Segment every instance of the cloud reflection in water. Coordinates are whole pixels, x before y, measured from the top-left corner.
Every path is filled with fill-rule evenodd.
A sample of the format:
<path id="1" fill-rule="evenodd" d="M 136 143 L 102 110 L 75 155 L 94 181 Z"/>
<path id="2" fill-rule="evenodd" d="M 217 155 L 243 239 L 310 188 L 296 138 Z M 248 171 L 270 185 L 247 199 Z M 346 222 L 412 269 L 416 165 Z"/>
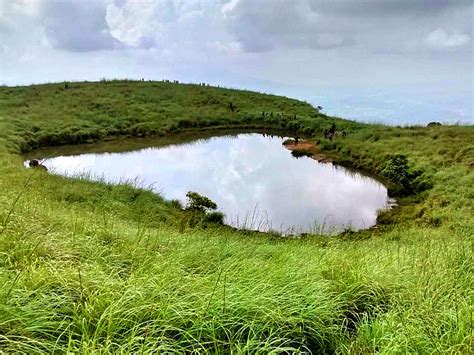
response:
<path id="1" fill-rule="evenodd" d="M 145 149 L 122 153 L 87 154 L 50 158 L 45 163 L 49 169 L 59 174 L 72 175 L 86 172 L 110 182 L 138 179 L 143 186 L 151 186 L 169 199 L 178 199 L 184 202 L 187 191 L 196 191 L 214 200 L 225 214 L 227 223 L 235 226 L 255 229 L 299 232 L 320 231 L 323 227 L 325 233 L 335 232 L 347 227 L 355 229 L 367 228 L 376 224 L 376 210 L 387 206 L 387 189 L 376 180 L 334 165 L 321 163 L 306 157 L 296 159 L 283 147 L 281 139 L 257 134 L 242 134 L 234 137 L 217 137 L 189 144 Z"/>

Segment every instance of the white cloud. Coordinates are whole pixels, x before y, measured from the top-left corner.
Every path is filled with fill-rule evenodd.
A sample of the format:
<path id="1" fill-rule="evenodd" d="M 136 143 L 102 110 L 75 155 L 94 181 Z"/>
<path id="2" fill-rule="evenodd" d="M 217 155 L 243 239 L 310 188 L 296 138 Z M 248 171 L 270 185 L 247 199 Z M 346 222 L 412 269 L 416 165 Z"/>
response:
<path id="1" fill-rule="evenodd" d="M 464 45 L 469 38 L 464 33 L 472 30 L 472 3 L 465 0 L 459 0 L 451 2 L 434 0 L 429 2 L 408 0 L 386 0 L 382 1 L 366 0 L 342 0 L 334 1 L 312 0 L 258 0 L 232 0 L 223 5 L 224 18 L 229 30 L 241 44 L 243 49 L 250 52 L 260 52 L 282 49 L 307 48 L 324 50 L 339 47 L 352 47 L 363 48 L 367 51 L 392 53 L 409 52 L 413 53 L 421 50 L 420 45 L 425 38 L 427 28 L 433 28 L 433 25 L 452 27 L 452 33 L 436 31 L 427 39 L 431 46 L 454 47 Z"/>
<path id="2" fill-rule="evenodd" d="M 209 43 L 217 41 L 223 42 L 223 37 L 229 37 L 223 25 L 223 16 L 220 10 L 221 4 L 212 1 L 168 0 L 144 1 L 124 0 L 119 3 L 115 2 L 107 5 L 106 18 L 110 32 L 115 38 L 127 46 L 143 48 L 158 48 L 164 50 L 176 50 L 176 46 L 183 48 L 197 48 Z"/>
<path id="3" fill-rule="evenodd" d="M 232 10 L 236 7 L 239 2 L 239 0 L 223 0 L 223 4 L 221 10 L 225 17 L 226 17 L 232 14 Z"/>
<path id="4" fill-rule="evenodd" d="M 217 51 L 222 53 L 233 54 L 241 52 L 242 50 L 241 46 L 239 42 L 235 41 L 227 42 L 215 41 L 208 44 L 209 48 L 211 48 L 217 50 Z"/>
<path id="5" fill-rule="evenodd" d="M 344 44 L 345 40 L 343 36 L 336 34 L 326 33 L 322 33 L 318 35 L 318 45 L 322 48 L 330 48 L 340 46 Z"/>
<path id="6" fill-rule="evenodd" d="M 430 47 L 438 49 L 449 48 L 456 48 L 464 46 L 468 44 L 471 40 L 470 36 L 463 33 L 455 32 L 449 32 L 441 28 L 439 28 L 429 33 L 425 39 L 425 43 Z"/>
<path id="7" fill-rule="evenodd" d="M 172 0 L 162 0 L 158 1 L 125 1 L 123 4 L 119 5 L 113 3 L 108 5 L 106 11 L 106 20 L 111 34 L 118 40 L 127 45 L 136 47 L 139 46 L 147 46 L 152 45 L 169 30 L 168 24 L 175 22 L 178 17 L 177 10 L 175 4 Z"/>
<path id="8" fill-rule="evenodd" d="M 102 0 L 88 0 L 86 6 L 83 2 L 75 1 L 61 1 L 57 2 L 49 1 L 42 1 L 42 4 L 39 17 L 40 25 L 44 30 L 51 46 L 58 49 L 73 51 L 92 51 L 108 49 L 115 49 L 120 47 L 119 42 L 114 39 L 110 34 L 105 18 L 106 14 L 105 2 Z"/>

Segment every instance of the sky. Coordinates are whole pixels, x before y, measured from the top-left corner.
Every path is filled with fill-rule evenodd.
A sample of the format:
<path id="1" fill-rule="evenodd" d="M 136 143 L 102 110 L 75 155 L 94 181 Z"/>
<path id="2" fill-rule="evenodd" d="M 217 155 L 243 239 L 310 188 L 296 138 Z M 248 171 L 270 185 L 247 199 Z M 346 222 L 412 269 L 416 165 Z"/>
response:
<path id="1" fill-rule="evenodd" d="M 170 79 L 185 82 L 201 82 L 228 87 L 247 89 L 289 96 L 322 106 L 325 113 L 370 122 L 381 122 L 395 125 L 420 124 L 432 121 L 474 124 L 474 6 L 472 0 L 60 0 L 0 0 L 0 84 L 11 85 L 64 81 L 99 80 L 103 78 L 130 78 L 152 80 Z"/>

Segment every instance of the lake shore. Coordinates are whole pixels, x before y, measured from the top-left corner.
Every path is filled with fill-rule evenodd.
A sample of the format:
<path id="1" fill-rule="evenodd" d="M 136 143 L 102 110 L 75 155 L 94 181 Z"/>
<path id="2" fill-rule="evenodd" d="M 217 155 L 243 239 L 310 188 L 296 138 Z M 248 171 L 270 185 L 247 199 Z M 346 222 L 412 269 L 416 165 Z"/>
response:
<path id="1" fill-rule="evenodd" d="M 297 144 L 294 139 L 290 139 L 284 142 L 283 141 L 283 146 L 289 150 L 298 153 L 302 155 L 306 155 L 319 162 L 324 163 L 331 163 L 335 161 L 327 155 L 321 153 L 321 151 L 316 143 L 312 141 L 299 139 Z"/>

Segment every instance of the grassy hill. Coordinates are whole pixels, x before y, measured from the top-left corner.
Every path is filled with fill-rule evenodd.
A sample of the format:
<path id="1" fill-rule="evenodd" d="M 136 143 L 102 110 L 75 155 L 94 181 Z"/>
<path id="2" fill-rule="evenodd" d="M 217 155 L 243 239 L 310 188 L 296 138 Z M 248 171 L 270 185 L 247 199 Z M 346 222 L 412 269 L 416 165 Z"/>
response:
<path id="1" fill-rule="evenodd" d="M 0 349 L 5 352 L 137 352 L 141 351 L 228 352 L 310 351 L 314 353 L 341 353 L 472 352 L 473 272 L 474 130 L 472 126 L 396 127 L 363 124 L 322 115 L 309 104 L 284 97 L 211 87 L 160 82 L 115 81 L 96 83 L 51 84 L 23 87 L 0 87 Z M 22 154 L 36 147 L 138 136 L 150 136 L 206 129 L 221 129 L 280 130 L 313 137 L 322 150 L 341 163 L 361 168 L 382 178 L 399 198 L 399 207 L 380 216 L 378 228 L 334 237 L 312 236 L 296 240 L 220 227 L 182 227 L 179 208 L 154 193 L 127 185 L 113 185 L 55 176 L 23 167 Z M 321 133 L 333 123 L 349 132 L 346 138 L 328 142 Z"/>

